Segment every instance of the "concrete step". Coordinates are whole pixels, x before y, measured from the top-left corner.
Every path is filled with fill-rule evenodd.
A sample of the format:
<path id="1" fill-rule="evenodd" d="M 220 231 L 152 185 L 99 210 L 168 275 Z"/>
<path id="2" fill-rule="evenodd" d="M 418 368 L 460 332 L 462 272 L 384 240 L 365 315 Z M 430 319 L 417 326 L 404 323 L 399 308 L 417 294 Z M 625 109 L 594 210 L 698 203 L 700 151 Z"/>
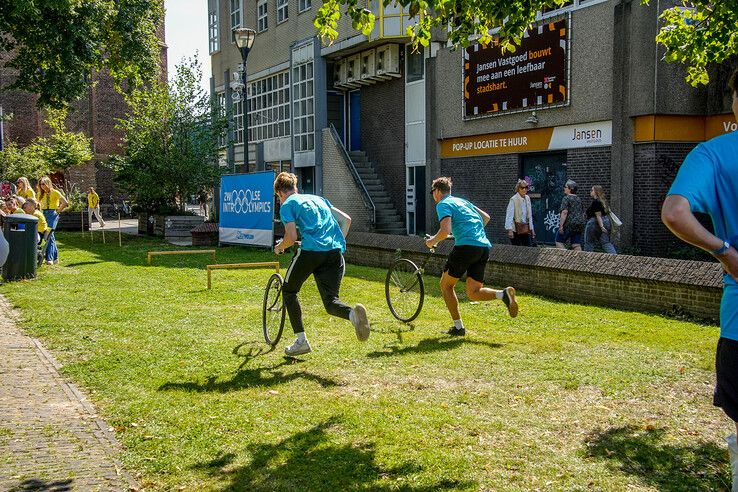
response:
<path id="1" fill-rule="evenodd" d="M 382 234 L 393 235 L 406 235 L 406 229 L 404 228 L 398 228 L 384 229 L 376 228 L 376 233 Z"/>

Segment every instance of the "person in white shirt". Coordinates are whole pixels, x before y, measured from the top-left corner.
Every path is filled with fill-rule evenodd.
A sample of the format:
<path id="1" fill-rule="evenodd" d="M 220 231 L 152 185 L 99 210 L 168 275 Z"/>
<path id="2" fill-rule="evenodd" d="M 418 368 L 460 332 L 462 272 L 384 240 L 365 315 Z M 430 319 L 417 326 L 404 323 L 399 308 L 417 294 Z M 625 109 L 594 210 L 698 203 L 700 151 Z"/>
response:
<path id="1" fill-rule="evenodd" d="M 516 192 L 510 199 L 507 209 L 505 221 L 505 228 L 512 245 L 531 246 L 535 235 L 532 213 L 531 201 L 527 193 L 530 185 L 523 179 L 517 181 L 515 190 Z"/>

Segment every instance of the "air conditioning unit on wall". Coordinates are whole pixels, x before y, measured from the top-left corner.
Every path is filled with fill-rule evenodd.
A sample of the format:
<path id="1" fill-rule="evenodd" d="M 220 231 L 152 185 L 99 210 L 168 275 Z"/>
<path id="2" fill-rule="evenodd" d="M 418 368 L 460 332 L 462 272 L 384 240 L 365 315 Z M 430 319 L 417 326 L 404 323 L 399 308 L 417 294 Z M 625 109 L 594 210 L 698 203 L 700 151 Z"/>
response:
<path id="1" fill-rule="evenodd" d="M 375 76 L 376 76 L 375 53 L 375 49 L 360 52 L 360 82 L 365 85 L 373 84 L 376 83 Z"/>
<path id="2" fill-rule="evenodd" d="M 399 44 L 387 44 L 376 49 L 375 59 L 376 75 L 379 78 L 387 80 L 391 78 L 397 78 L 401 77 L 399 62 Z"/>
<path id="3" fill-rule="evenodd" d="M 347 74 L 346 73 L 346 59 L 336 60 L 333 66 L 333 86 L 336 88 L 344 88 L 346 83 Z"/>
<path id="4" fill-rule="evenodd" d="M 362 85 L 358 82 L 361 78 L 361 54 L 356 54 L 351 56 L 346 59 L 347 73 L 346 84 L 348 87 L 357 88 Z"/>

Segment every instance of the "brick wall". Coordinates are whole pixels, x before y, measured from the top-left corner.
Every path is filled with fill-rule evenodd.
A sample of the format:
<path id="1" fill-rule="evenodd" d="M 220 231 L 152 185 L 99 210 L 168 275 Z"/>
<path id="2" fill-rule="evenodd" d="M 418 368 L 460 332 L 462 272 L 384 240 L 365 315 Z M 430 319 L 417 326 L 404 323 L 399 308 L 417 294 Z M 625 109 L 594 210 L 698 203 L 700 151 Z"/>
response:
<path id="1" fill-rule="evenodd" d="M 339 144 L 334 139 L 330 129 L 322 129 L 323 153 L 323 195 L 336 207 L 350 215 L 352 219 L 351 230 L 367 232 L 372 230 L 372 210 L 367 206 L 362 198 L 362 192 L 356 183 L 348 167 Z"/>
<path id="2" fill-rule="evenodd" d="M 461 159 L 442 159 L 441 164 L 441 175 L 451 177 L 453 181 L 452 194 L 473 202 L 476 206 L 490 214 L 491 219 L 486 228 L 487 235 L 492 242 L 509 242 L 504 226 L 505 215 L 509 199 L 513 195 L 515 183 L 519 177 L 520 167 L 518 154 L 507 154 Z M 436 228 L 439 224 L 435 221 L 431 228 Z M 431 201 L 430 206 L 436 206 Z"/>
<path id="3" fill-rule="evenodd" d="M 361 88 L 361 118 L 362 148 L 372 162 L 394 205 L 403 218 L 405 217 L 405 190 L 406 186 L 405 159 L 404 77 L 401 77 Z"/>
<path id="4" fill-rule="evenodd" d="M 522 291 L 565 301 L 606 306 L 621 309 L 661 313 L 679 311 L 704 319 L 717 320 L 722 292 L 722 271 L 718 264 L 669 259 L 579 252 L 549 248 L 527 248 L 504 245 L 494 245 L 485 276 L 485 282 L 496 287 L 511 285 Z M 350 263 L 386 268 L 391 264 L 397 249 L 402 249 L 404 255 L 421 263 L 427 251 L 421 238 L 355 232 L 349 234 L 346 257 Z M 426 273 L 439 276 L 446 256 L 453 245 L 448 241 L 440 245 L 436 256 L 426 265 Z"/>
<path id="5" fill-rule="evenodd" d="M 596 148 L 574 149 L 567 150 L 567 177 L 577 182 L 578 188 L 578 195 L 582 200 L 585 208 L 591 204 L 592 200 L 589 194 L 593 185 L 598 185 L 603 186 L 608 199 L 610 196 L 610 187 L 611 151 L 610 147 L 600 147 Z"/>
<path id="6" fill-rule="evenodd" d="M 633 185 L 634 215 L 634 244 L 642 255 L 663 255 L 666 250 L 685 247 L 685 243 L 677 239 L 662 223 L 660 217 L 661 206 L 672 183 L 685 157 L 696 145 L 692 143 L 651 143 L 634 145 L 634 181 Z"/>

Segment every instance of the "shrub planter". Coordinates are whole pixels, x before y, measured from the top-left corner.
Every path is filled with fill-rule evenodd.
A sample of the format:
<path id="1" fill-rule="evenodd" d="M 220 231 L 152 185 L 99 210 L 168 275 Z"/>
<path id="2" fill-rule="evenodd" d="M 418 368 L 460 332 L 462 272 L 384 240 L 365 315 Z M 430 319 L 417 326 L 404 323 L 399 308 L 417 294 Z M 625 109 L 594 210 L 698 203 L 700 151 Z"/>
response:
<path id="1" fill-rule="evenodd" d="M 165 216 L 161 215 L 154 216 L 153 235 L 166 238 L 190 238 L 192 229 L 204 222 L 204 217 L 200 216 L 193 216 L 187 215 L 179 216 L 169 215 Z"/>
<path id="2" fill-rule="evenodd" d="M 56 229 L 58 231 L 81 231 L 84 223 L 84 230 L 89 231 L 89 224 L 87 210 L 83 211 L 64 211 L 60 214 Z"/>

